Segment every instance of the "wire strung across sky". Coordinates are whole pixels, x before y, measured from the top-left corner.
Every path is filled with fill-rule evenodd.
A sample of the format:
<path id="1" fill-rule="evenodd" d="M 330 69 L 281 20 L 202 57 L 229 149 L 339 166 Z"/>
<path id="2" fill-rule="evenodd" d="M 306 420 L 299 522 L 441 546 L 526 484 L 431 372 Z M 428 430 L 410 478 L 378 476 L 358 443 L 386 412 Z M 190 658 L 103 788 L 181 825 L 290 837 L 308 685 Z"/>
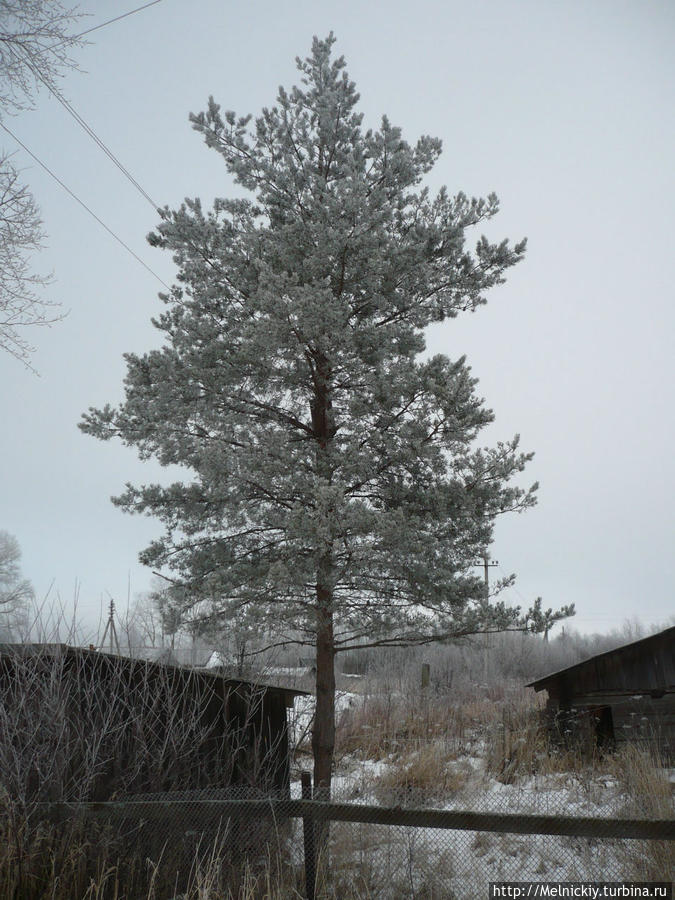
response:
<path id="1" fill-rule="evenodd" d="M 34 66 L 26 53 L 21 61 L 30 69 L 35 78 L 40 81 L 93 140 L 152 207 L 157 212 L 158 206 L 140 184 L 91 127 L 58 90 L 45 79 L 39 69 Z M 10 47 L 10 53 L 16 52 Z"/>
<path id="2" fill-rule="evenodd" d="M 136 13 L 162 2 L 162 0 L 150 0 L 152 1 L 90 28 L 65 40 L 63 40 L 45 49 L 52 50 L 57 48 L 68 42 L 75 41 L 84 36 L 130 16 Z"/>
<path id="3" fill-rule="evenodd" d="M 36 79 L 40 81 L 78 123 L 151 206 L 157 211 L 159 207 L 141 185 L 108 147 L 105 143 L 55 87 L 44 78 L 39 70 L 32 65 L 30 59 L 23 58 L 23 63 L 27 65 Z M 4 124 L 0 122 L 3 129 L 77 202 L 120 244 L 151 274 L 165 287 L 169 289 L 168 285 L 114 232 L 41 160 Z M 162 0 L 152 0 L 150 2 L 104 22 L 73 36 L 72 40 L 77 40 L 85 35 L 125 18 L 159 3 Z M 52 50 L 68 41 L 63 41 L 46 49 Z M 10 46 L 10 52 L 14 52 Z"/>
<path id="4" fill-rule="evenodd" d="M 45 171 L 82 207 L 120 244 L 153 276 L 168 290 L 170 290 L 169 285 L 155 272 L 106 224 L 35 154 L 0 120 L 0 127 L 12 137 L 15 142 L 25 150 L 41 167 Z"/>
<path id="5" fill-rule="evenodd" d="M 150 0 L 152 1 L 111 19 L 90 28 L 76 35 L 75 38 L 80 38 L 87 34 L 123 19 L 143 10 L 162 2 L 162 0 Z"/>

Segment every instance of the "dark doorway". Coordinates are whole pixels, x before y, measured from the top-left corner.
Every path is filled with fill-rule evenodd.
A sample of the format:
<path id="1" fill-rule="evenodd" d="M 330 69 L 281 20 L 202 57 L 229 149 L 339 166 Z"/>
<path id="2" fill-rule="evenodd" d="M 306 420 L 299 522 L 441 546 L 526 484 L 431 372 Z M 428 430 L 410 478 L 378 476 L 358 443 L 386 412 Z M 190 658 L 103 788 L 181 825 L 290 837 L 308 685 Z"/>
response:
<path id="1" fill-rule="evenodd" d="M 599 750 L 606 751 L 610 751 L 614 749 L 615 745 L 615 741 L 612 710 L 610 706 L 595 707 L 592 712 L 595 723 L 595 730 L 596 744 Z"/>

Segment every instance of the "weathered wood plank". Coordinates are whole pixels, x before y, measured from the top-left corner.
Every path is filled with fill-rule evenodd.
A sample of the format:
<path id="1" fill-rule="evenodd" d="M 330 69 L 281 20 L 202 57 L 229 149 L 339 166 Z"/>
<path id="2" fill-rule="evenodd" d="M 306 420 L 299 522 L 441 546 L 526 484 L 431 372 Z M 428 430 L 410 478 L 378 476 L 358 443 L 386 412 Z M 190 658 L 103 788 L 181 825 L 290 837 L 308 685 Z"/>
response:
<path id="1" fill-rule="evenodd" d="M 76 805 L 50 804 L 44 808 L 60 816 L 66 815 L 114 819 L 134 817 L 143 821 L 179 822 L 189 820 L 193 829 L 195 822 L 212 823 L 231 818 L 269 816 L 280 820 L 299 817 L 370 824 L 523 834 L 544 834 L 604 838 L 675 840 L 675 820 L 614 819 L 493 813 L 426 809 L 408 809 L 302 800 L 170 801 L 149 802 L 129 800 Z"/>

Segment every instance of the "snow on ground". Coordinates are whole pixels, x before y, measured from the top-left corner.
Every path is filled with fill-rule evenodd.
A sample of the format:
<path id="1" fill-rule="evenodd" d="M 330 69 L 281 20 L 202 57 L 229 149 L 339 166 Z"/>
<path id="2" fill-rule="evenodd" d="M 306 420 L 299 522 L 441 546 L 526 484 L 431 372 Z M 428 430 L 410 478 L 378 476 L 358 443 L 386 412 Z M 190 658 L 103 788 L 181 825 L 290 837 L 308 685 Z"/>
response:
<path id="1" fill-rule="evenodd" d="M 285 676 L 299 678 L 307 674 L 311 670 L 307 667 L 287 666 L 267 666 L 263 669 L 261 674 L 263 678 L 269 676 Z"/>
<path id="2" fill-rule="evenodd" d="M 295 697 L 294 706 L 289 718 L 290 737 L 292 746 L 296 747 L 301 742 L 309 740 L 315 707 L 315 697 L 311 695 Z M 337 691 L 335 700 L 336 708 L 336 716 L 338 717 L 346 710 L 354 707 L 363 701 L 362 695 L 345 691 Z"/>
<path id="3" fill-rule="evenodd" d="M 333 823 L 332 840 L 345 856 L 345 872 L 356 872 L 385 887 L 371 896 L 408 896 L 394 891 L 394 885 L 409 885 L 414 894 L 424 886 L 433 888 L 431 896 L 449 896 L 461 900 L 487 895 L 489 881 L 625 880 L 635 876 L 635 865 L 653 849 L 645 842 L 532 835 L 507 834 Z M 363 759 L 353 754 L 338 760 L 333 782 L 333 797 L 337 801 L 388 806 L 396 805 L 472 811 L 610 818 L 625 815 L 628 798 L 616 777 L 608 772 L 579 773 L 567 772 L 519 777 L 511 784 L 504 784 L 486 771 L 483 742 L 479 739 L 469 742 L 472 753 L 447 762 L 465 775 L 465 783 L 455 791 L 438 796 L 392 794 L 388 800 L 381 783 L 401 764 L 394 754 L 381 760 Z M 296 697 L 292 731 L 296 739 L 309 736 L 314 708 L 313 696 Z M 364 701 L 362 695 L 344 691 L 336 696 L 337 714 Z M 300 796 L 299 777 L 292 785 L 292 796 Z M 311 768 L 310 757 L 304 758 L 302 768 Z M 669 777 L 675 785 L 675 769 Z"/>

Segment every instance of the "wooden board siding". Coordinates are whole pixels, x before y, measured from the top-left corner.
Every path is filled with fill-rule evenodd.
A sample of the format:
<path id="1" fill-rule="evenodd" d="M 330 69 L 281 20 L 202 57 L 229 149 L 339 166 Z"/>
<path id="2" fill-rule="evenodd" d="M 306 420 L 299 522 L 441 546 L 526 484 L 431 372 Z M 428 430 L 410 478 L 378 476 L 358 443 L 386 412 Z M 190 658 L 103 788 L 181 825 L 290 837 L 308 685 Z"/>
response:
<path id="1" fill-rule="evenodd" d="M 611 721 L 612 743 L 618 746 L 632 741 L 656 746 L 666 761 L 675 760 L 675 627 L 599 655 L 533 682 L 529 686 L 548 692 L 547 711 L 551 722 L 560 733 L 569 735 L 575 733 L 586 738 L 605 738 L 607 723 Z"/>
<path id="2" fill-rule="evenodd" d="M 675 694 L 668 694 L 659 699 L 643 696 L 618 696 L 610 695 L 587 697 L 577 697 L 567 706 L 560 706 L 555 699 L 548 699 L 547 710 L 550 722 L 557 732 L 596 741 L 602 745 L 600 721 L 601 710 L 610 709 L 612 730 L 609 745 L 618 748 L 629 743 L 636 743 L 654 748 L 666 763 L 675 760 Z"/>
<path id="3" fill-rule="evenodd" d="M 615 738 L 617 745 L 633 741 L 645 742 L 656 745 L 660 751 L 670 759 L 675 747 L 675 694 L 669 694 L 659 699 L 647 697 L 624 698 L 611 703 Z"/>
<path id="4" fill-rule="evenodd" d="M 209 671 L 134 659 L 63 645 L 0 645 L 0 701 L 10 713 L 24 704 L 28 729 L 41 731 L 59 747 L 63 747 L 62 777 L 51 786 L 29 785 L 29 794 L 60 794 L 64 784 L 77 781 L 85 757 L 97 743 L 96 774 L 86 791 L 90 800 L 105 800 L 121 790 L 126 794 L 182 789 L 223 788 L 237 784 L 287 791 L 289 783 L 289 754 L 286 709 L 298 691 L 231 679 Z M 52 708 L 61 720 L 60 736 L 48 737 L 53 719 Z M 17 733 L 21 741 L 21 721 Z"/>
<path id="5" fill-rule="evenodd" d="M 559 697 L 563 701 L 572 696 L 585 695 L 605 692 L 630 694 L 675 691 L 675 626 L 657 634 L 641 640 L 598 655 L 568 668 L 536 680 L 529 685 L 538 690 L 545 688 L 551 696 Z"/>

